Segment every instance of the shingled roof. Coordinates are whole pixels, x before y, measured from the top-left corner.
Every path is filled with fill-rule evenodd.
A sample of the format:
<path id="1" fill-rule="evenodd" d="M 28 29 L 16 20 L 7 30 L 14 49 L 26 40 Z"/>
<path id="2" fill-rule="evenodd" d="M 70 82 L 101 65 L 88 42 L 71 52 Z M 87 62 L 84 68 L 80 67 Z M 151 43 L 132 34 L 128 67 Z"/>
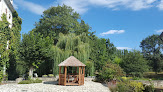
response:
<path id="1" fill-rule="evenodd" d="M 15 10 L 13 6 L 10 1 L 11 0 L 4 0 L 7 5 L 11 11 L 13 13 Z"/>
<path id="2" fill-rule="evenodd" d="M 71 56 L 65 60 L 58 65 L 59 66 L 87 66 L 81 62 L 73 56 Z"/>

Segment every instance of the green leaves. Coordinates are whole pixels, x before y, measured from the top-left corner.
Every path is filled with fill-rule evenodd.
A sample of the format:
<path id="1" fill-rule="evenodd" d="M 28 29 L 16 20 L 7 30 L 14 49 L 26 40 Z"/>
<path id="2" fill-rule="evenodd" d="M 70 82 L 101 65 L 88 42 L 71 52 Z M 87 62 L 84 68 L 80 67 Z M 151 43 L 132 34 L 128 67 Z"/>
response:
<path id="1" fill-rule="evenodd" d="M 122 62 L 121 65 L 124 70 L 127 74 L 128 75 L 139 77 L 142 77 L 143 72 L 146 72 L 148 69 L 147 62 L 143 57 L 143 56 L 140 52 L 140 51 L 133 50 L 135 51 L 131 51 L 124 57 Z"/>
<path id="2" fill-rule="evenodd" d="M 142 47 L 142 52 L 144 56 L 149 62 L 149 64 L 155 72 L 160 72 L 162 70 L 163 64 L 163 57 L 162 53 L 163 47 L 163 40 L 162 42 L 159 36 L 160 35 L 153 35 L 151 36 L 150 36 L 146 38 L 143 40 L 142 41 L 140 45 L 141 49 Z"/>
<path id="3" fill-rule="evenodd" d="M 46 58 L 48 58 L 52 55 L 48 55 L 50 54 L 50 50 L 53 43 L 52 39 L 50 39 L 50 37 L 43 38 L 43 35 L 39 34 L 39 33 L 37 34 L 32 31 L 27 34 L 24 34 L 23 37 L 20 50 L 21 56 L 21 58 L 25 63 L 28 67 L 32 67 L 33 66 L 37 68 L 39 68 L 39 66 L 42 62 L 46 61 Z"/>
<path id="4" fill-rule="evenodd" d="M 45 11 L 44 12 L 43 16 L 42 17 L 39 22 L 35 24 L 36 26 L 35 32 L 38 32 L 44 35 L 44 37 L 47 37 L 48 36 L 53 38 L 59 35 L 59 33 L 67 34 L 70 33 L 74 33 L 78 35 L 82 34 L 84 31 L 87 35 L 89 33 L 88 31 L 90 28 L 84 21 L 80 19 L 80 15 L 78 13 L 74 12 L 72 8 L 68 6 L 64 5 L 62 6 L 52 7 Z"/>

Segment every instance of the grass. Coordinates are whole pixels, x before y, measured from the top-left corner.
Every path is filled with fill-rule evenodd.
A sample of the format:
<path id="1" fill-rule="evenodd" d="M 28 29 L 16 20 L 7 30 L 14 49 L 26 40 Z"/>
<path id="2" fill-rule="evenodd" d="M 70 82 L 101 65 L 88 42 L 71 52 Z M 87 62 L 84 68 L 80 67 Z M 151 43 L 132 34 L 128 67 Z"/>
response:
<path id="1" fill-rule="evenodd" d="M 143 77 L 148 79 L 157 80 L 163 80 L 163 72 L 157 73 L 157 74 L 154 72 L 148 72 L 144 73 L 144 76 Z"/>
<path id="2" fill-rule="evenodd" d="M 19 84 L 25 84 L 38 83 L 42 83 L 42 80 L 38 79 L 35 80 L 31 79 L 29 80 L 24 80 L 18 83 Z"/>

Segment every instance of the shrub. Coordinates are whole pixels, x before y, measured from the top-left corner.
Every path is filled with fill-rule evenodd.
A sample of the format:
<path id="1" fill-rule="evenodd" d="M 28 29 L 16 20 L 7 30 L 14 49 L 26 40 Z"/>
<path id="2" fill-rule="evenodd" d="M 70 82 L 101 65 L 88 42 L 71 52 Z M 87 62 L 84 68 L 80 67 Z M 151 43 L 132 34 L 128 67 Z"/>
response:
<path id="1" fill-rule="evenodd" d="M 144 85 L 144 89 L 145 87 L 144 92 L 154 92 L 155 91 L 154 86 L 154 84 L 150 81 L 152 80 L 149 80 L 150 84 L 151 85 Z"/>
<path id="2" fill-rule="evenodd" d="M 34 83 L 42 83 L 42 80 L 41 80 L 37 78 L 37 79 L 32 82 Z"/>
<path id="3" fill-rule="evenodd" d="M 47 75 L 42 75 L 42 77 L 47 77 Z"/>
<path id="4" fill-rule="evenodd" d="M 112 78 L 117 78 L 124 75 L 124 73 L 120 66 L 116 64 L 114 64 L 110 62 L 111 63 L 106 64 L 102 69 L 99 74 L 100 75 L 96 77 L 100 80 L 98 81 L 106 81 L 114 79 Z"/>
<path id="5" fill-rule="evenodd" d="M 121 77 L 122 80 L 130 80 L 134 78 L 131 77 Z"/>
<path id="6" fill-rule="evenodd" d="M 49 77 L 54 77 L 54 75 L 52 74 L 48 74 Z"/>
<path id="7" fill-rule="evenodd" d="M 24 80 L 18 83 L 19 84 L 25 84 L 38 83 L 42 83 L 42 80 L 41 80 L 37 78 L 36 80 L 31 79 L 29 80 Z"/>
<path id="8" fill-rule="evenodd" d="M 3 78 L 3 73 L 4 72 L 0 71 L 0 84 L 2 82 Z"/>
<path id="9" fill-rule="evenodd" d="M 116 91 L 121 92 L 142 92 L 144 89 L 144 87 L 142 83 L 141 82 L 133 81 L 125 80 L 121 80 L 123 81 L 118 82 L 117 87 L 114 89 L 115 90 L 111 92 L 118 92 Z"/>
<path id="10" fill-rule="evenodd" d="M 19 84 L 29 84 L 34 83 L 30 80 L 24 80 L 18 83 Z"/>
<path id="11" fill-rule="evenodd" d="M 153 85 L 144 85 L 144 89 L 143 92 L 154 92 L 155 90 Z"/>

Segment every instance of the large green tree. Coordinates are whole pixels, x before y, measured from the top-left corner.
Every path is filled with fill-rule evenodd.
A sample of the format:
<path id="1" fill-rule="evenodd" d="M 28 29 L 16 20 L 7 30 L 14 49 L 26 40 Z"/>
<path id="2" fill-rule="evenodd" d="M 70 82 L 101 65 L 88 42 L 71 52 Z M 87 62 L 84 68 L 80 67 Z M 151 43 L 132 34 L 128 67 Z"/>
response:
<path id="1" fill-rule="evenodd" d="M 50 37 L 43 38 L 43 36 L 38 33 L 39 34 L 37 34 L 32 31 L 31 31 L 27 34 L 23 34 L 23 38 L 21 44 L 20 52 L 21 56 L 20 56 L 23 61 L 24 61 L 26 66 L 28 66 L 29 72 L 29 76 L 33 77 L 33 73 L 34 69 L 39 67 L 39 63 L 40 64 L 46 60 L 46 57 L 47 59 L 50 55 L 49 56 L 50 51 L 49 53 L 51 47 L 53 43 L 53 42 L 50 38 Z"/>
<path id="2" fill-rule="evenodd" d="M 159 36 L 160 35 L 152 35 L 150 36 L 149 36 L 143 40 L 142 41 L 140 45 L 141 49 L 142 47 L 142 52 L 144 56 L 149 62 L 149 64 L 155 72 L 160 72 L 162 70 L 163 64 L 163 57 L 162 53 L 163 47 L 163 40 L 162 42 Z"/>
<path id="3" fill-rule="evenodd" d="M 55 75 L 58 74 L 58 64 L 70 56 L 72 56 L 72 55 L 79 59 L 81 62 L 86 63 L 86 62 L 89 58 L 90 52 L 90 47 L 88 43 L 88 39 L 89 40 L 84 32 L 83 34 L 77 36 L 74 34 L 73 33 L 65 35 L 61 33 L 60 32 L 58 42 L 55 47 L 54 45 L 52 49 L 53 50 L 54 63 L 53 71 Z"/>
<path id="4" fill-rule="evenodd" d="M 59 34 L 60 32 L 64 34 L 73 33 L 77 34 L 78 35 L 84 32 L 88 34 L 89 32 L 87 31 L 91 28 L 80 18 L 80 15 L 76 12 L 74 12 L 74 11 L 71 7 L 64 5 L 63 6 L 51 7 L 43 12 L 42 19 L 41 17 L 40 21 L 35 24 L 36 26 L 35 31 L 40 33 L 44 35 L 44 37 L 48 36 L 53 37 L 59 36 Z"/>

